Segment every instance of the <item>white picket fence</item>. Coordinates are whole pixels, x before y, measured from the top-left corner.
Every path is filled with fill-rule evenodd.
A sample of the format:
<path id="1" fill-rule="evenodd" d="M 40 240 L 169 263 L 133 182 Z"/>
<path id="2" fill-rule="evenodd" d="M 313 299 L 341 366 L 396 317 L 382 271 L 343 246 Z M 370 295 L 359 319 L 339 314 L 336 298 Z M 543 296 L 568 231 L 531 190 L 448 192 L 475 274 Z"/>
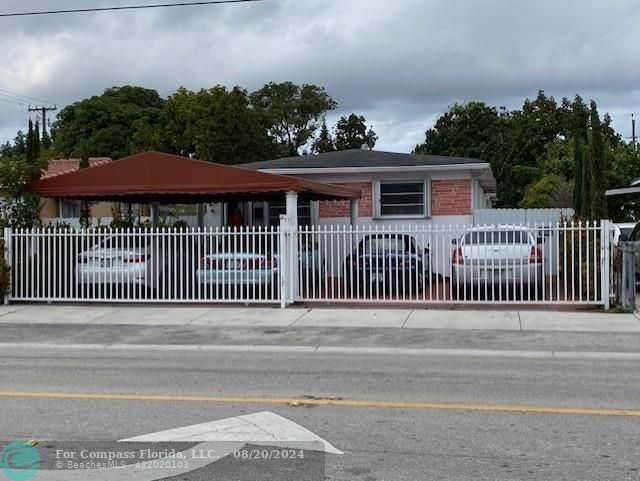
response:
<path id="1" fill-rule="evenodd" d="M 297 302 L 341 304 L 345 303 L 430 304 L 481 303 L 494 304 L 556 304 L 609 306 L 611 258 L 610 251 L 611 233 L 610 222 L 519 226 L 450 227 L 328 226 L 300 227 L 290 225 L 287 217 L 282 215 L 280 227 L 271 228 L 80 230 L 60 229 L 5 229 L 5 256 L 11 268 L 11 289 L 8 301 L 73 302 L 185 303 L 272 303 L 284 306 Z"/>

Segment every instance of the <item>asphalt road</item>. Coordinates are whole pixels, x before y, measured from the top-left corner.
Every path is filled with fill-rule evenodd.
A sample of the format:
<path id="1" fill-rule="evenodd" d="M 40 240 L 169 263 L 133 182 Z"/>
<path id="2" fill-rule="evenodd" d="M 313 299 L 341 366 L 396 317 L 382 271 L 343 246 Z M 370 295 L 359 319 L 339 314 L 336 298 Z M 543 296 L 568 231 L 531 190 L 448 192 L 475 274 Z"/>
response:
<path id="1" fill-rule="evenodd" d="M 326 456 L 326 479 L 369 481 L 456 480 L 640 480 L 640 417 L 618 415 L 621 408 L 640 415 L 640 362 L 611 359 L 536 359 L 483 356 L 375 355 L 358 353 L 207 351 L 145 349 L 146 345 L 170 342 L 163 328 L 148 328 L 139 332 L 120 328 L 84 333 L 72 326 L 31 332 L 29 326 L 0 331 L 3 342 L 36 343 L 12 347 L 5 343 L 0 352 L 0 440 L 37 439 L 111 443 L 123 438 L 262 411 L 271 411 L 310 429 L 346 454 Z M 341 345 L 396 346 L 478 347 L 478 338 L 491 349 L 533 350 L 566 347 L 606 351 L 640 352 L 639 338 L 561 333 L 531 337 L 492 333 L 424 333 L 425 339 L 398 339 L 396 331 L 374 330 L 364 332 L 299 330 L 295 332 L 270 334 L 260 332 L 180 331 L 180 344 L 221 344 L 221 336 L 244 344 L 269 343 L 272 336 L 284 337 L 280 343 Z M 111 342 L 115 339 L 142 346 L 123 350 L 54 349 L 38 346 L 38 342 L 61 343 Z M 181 479 L 232 479 L 240 468 L 229 459 Z M 248 468 L 250 479 L 275 479 L 269 468 L 257 464 Z M 306 396 L 319 401 L 315 405 L 290 405 L 286 399 Z M 338 405 L 322 405 L 322 399 L 335 398 Z M 123 394 L 120 399 L 106 399 L 113 393 Z"/>

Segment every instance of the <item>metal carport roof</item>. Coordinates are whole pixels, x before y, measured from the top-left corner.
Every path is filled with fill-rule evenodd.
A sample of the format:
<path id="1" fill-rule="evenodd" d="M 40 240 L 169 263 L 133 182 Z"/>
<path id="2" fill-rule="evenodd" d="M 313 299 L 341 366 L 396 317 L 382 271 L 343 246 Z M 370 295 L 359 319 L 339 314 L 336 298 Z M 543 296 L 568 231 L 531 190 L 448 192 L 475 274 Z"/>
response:
<path id="1" fill-rule="evenodd" d="M 32 182 L 27 186 L 27 190 L 44 197 L 58 197 L 102 201 L 178 203 L 197 203 L 244 199 L 266 200 L 275 197 L 280 197 L 287 192 L 297 192 L 300 197 L 315 200 L 335 200 L 359 198 L 360 193 L 345 187 L 317 182 L 290 176 L 267 173 L 157 152 L 145 152 L 102 165 Z"/>

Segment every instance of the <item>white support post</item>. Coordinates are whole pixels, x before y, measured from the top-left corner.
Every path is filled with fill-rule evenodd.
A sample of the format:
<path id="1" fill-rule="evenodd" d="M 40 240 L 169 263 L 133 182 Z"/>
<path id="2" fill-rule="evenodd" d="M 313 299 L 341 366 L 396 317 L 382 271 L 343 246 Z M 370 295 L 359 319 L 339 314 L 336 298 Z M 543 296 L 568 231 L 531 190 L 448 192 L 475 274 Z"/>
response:
<path id="1" fill-rule="evenodd" d="M 280 246 L 279 256 L 280 284 L 280 288 L 279 292 L 281 308 L 286 308 L 289 303 L 290 283 L 290 279 L 289 268 L 291 256 L 290 255 L 290 219 L 285 215 L 280 215 L 280 222 L 279 240 Z"/>
<path id="2" fill-rule="evenodd" d="M 204 228 L 204 224 L 205 212 L 207 208 L 207 205 L 203 204 L 197 204 L 197 222 L 199 230 Z"/>
<path id="3" fill-rule="evenodd" d="M 356 226 L 358 221 L 359 199 L 351 199 L 350 202 L 350 222 L 352 227 Z"/>
<path id="4" fill-rule="evenodd" d="M 356 199 L 350 199 L 350 228 L 352 233 L 356 228 L 358 223 L 359 203 L 359 199 L 355 198 Z M 351 236 L 351 248 L 353 252 L 356 249 L 358 240 L 355 236 Z"/>
<path id="5" fill-rule="evenodd" d="M 610 285 L 611 245 L 611 222 L 608 220 L 601 220 L 600 224 L 601 228 L 601 261 L 601 292 L 604 309 L 608 311 L 610 308 Z"/>
<path id="6" fill-rule="evenodd" d="M 4 227 L 4 257 L 5 261 L 8 271 L 9 279 L 13 278 L 12 277 L 12 269 L 13 271 L 12 261 L 13 257 L 12 252 L 12 247 L 13 243 L 12 238 L 12 229 L 9 227 Z M 8 282 L 7 289 L 4 298 L 4 304 L 7 305 L 9 304 L 9 293 L 12 287 L 11 282 Z"/>
<path id="7" fill-rule="evenodd" d="M 297 192 L 286 192 L 286 214 L 289 219 L 289 268 L 287 273 L 289 276 L 289 301 L 291 304 L 298 300 L 299 295 L 298 268 L 299 270 L 298 238 L 297 233 L 299 225 L 298 220 L 298 196 Z"/>
<path id="8" fill-rule="evenodd" d="M 151 204 L 151 210 L 152 226 L 153 228 L 157 228 L 159 223 L 159 203 L 155 202 Z"/>

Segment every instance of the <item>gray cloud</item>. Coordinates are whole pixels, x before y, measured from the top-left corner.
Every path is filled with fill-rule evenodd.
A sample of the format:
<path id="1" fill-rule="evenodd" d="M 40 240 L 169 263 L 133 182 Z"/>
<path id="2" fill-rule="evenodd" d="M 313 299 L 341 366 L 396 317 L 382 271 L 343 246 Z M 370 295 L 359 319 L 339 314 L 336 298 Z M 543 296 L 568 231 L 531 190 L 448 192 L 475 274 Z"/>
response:
<path id="1" fill-rule="evenodd" d="M 351 111 L 363 113 L 380 134 L 380 149 L 407 151 L 422 140 L 424 130 L 452 103 L 478 99 L 513 108 L 542 88 L 558 98 L 579 92 L 586 98 L 596 98 L 602 109 L 610 111 L 620 132 L 628 136 L 629 113 L 640 112 L 640 92 L 638 88 L 640 32 L 635 27 L 640 19 L 640 10 L 635 0 L 598 1 L 504 0 L 399 0 L 393 1 L 350 0 L 271 0 L 258 4 L 27 18 L 0 19 L 0 87 L 64 104 L 97 93 L 112 85 L 133 84 L 154 88 L 166 96 L 181 85 L 196 89 L 221 83 L 254 89 L 269 81 L 290 80 L 324 85 L 341 106 L 329 119 Z M 23 107 L 0 101 L 0 137 L 11 137 L 27 120 Z M 35 0 L 3 2 L 3 11 L 41 9 L 43 3 Z M 85 4 L 80 0 L 53 0 L 46 4 L 67 8 Z M 125 5 L 136 0 L 99 0 L 91 5 Z M 138 0 L 142 3 L 156 3 L 152 0 Z"/>

